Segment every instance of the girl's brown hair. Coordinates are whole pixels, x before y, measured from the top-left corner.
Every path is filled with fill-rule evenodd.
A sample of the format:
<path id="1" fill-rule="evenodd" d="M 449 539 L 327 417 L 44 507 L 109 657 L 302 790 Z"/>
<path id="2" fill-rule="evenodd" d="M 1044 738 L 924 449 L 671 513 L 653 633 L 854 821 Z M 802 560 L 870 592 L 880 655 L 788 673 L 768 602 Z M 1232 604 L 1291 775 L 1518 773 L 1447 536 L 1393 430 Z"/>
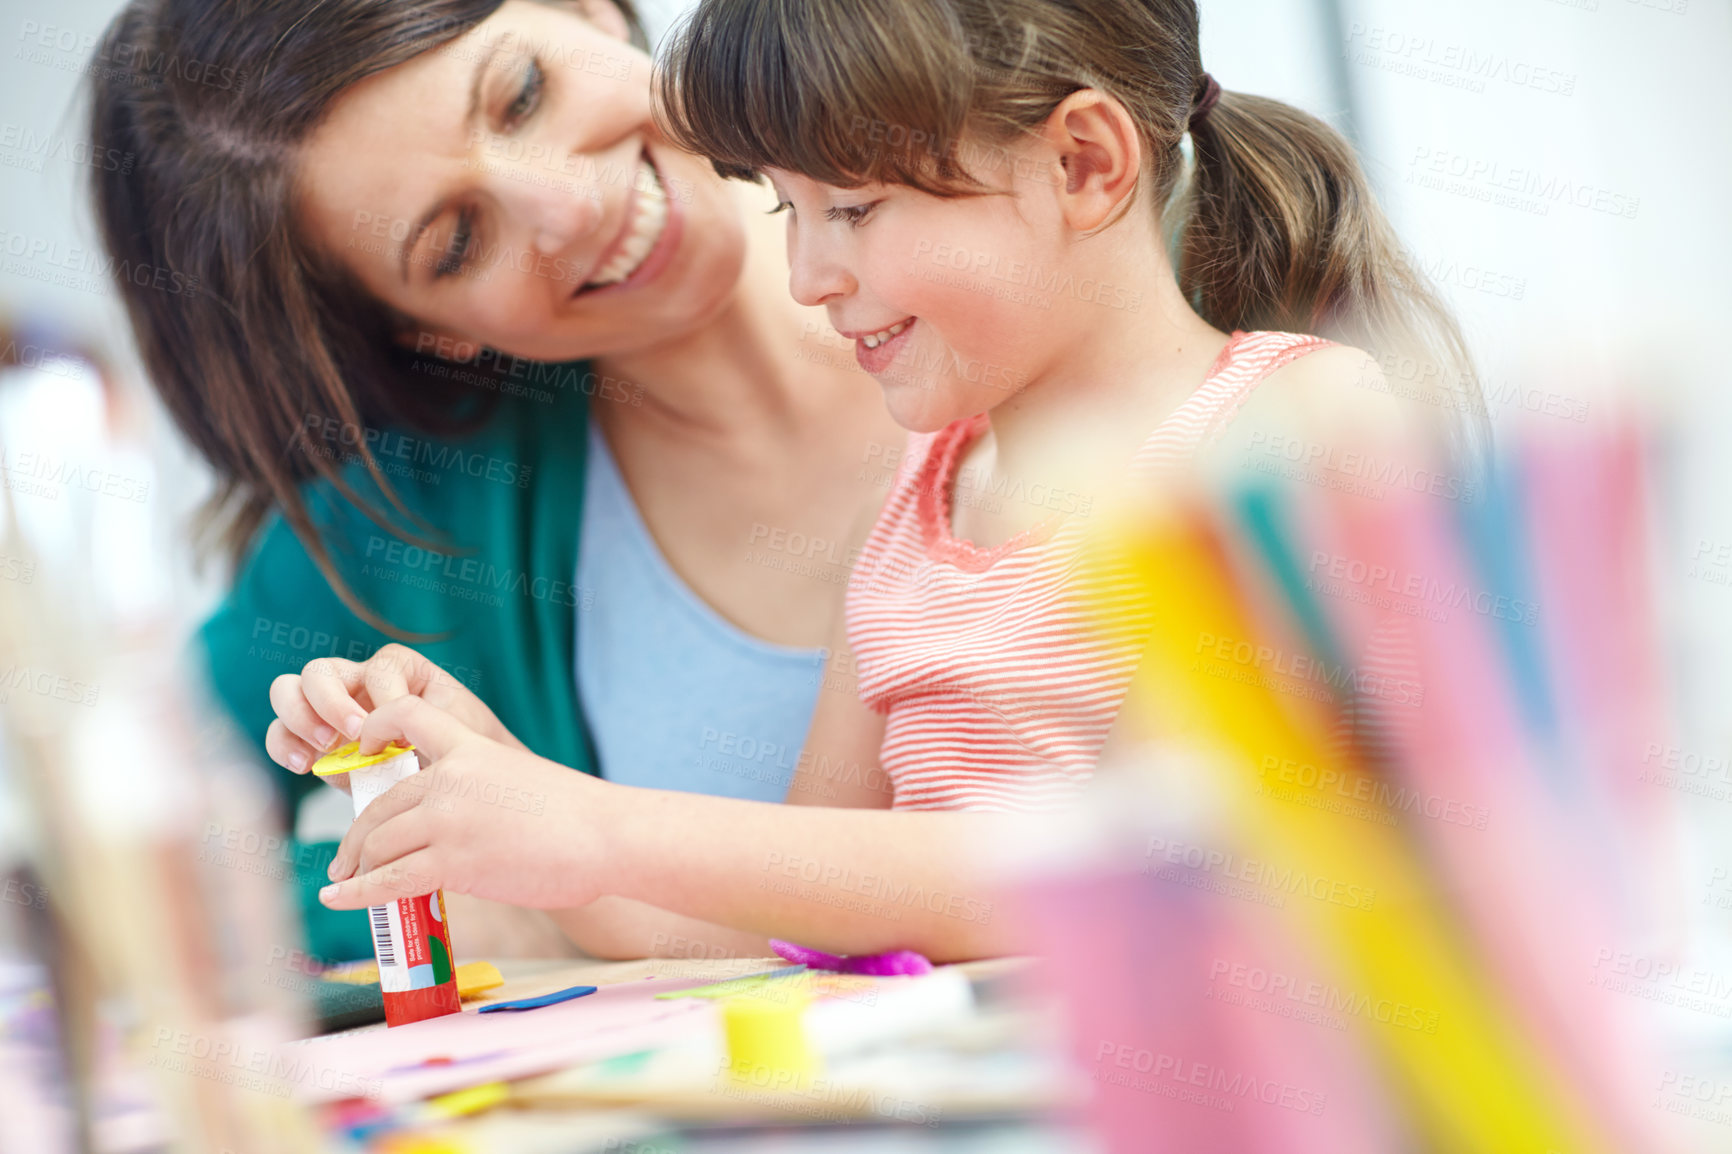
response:
<path id="1" fill-rule="evenodd" d="M 1221 330 L 1275 329 L 1326 336 L 1372 350 L 1429 402 L 1468 416 L 1450 429 L 1462 449 L 1483 447 L 1489 426 L 1465 344 L 1454 319 L 1401 250 L 1347 141 L 1327 124 L 1280 101 L 1227 91 L 1193 124 L 1192 111 L 1205 88 L 1195 0 L 703 0 L 663 49 L 658 115 L 671 138 L 709 157 L 722 175 L 749 178 L 771 166 L 834 185 L 903 184 L 943 197 L 977 192 L 981 167 L 1009 160 L 1005 146 L 1043 123 L 1065 96 L 1086 87 L 1117 98 L 1138 124 L 1146 152 L 1149 190 L 1173 231 L 1179 285 L 1200 315 Z M 1181 142 L 1189 130 L 1194 158 L 1188 177 Z"/>
<path id="2" fill-rule="evenodd" d="M 335 569 L 303 495 L 306 482 L 322 479 L 384 529 L 408 535 L 375 501 L 362 499 L 341 473 L 341 465 L 306 442 L 307 428 L 358 430 L 401 422 L 431 433 L 458 431 L 487 415 L 485 395 L 416 369 L 422 360 L 397 344 L 402 322 L 311 243 L 295 217 L 300 149 L 334 104 L 355 83 L 459 37 L 493 14 L 504 0 L 257 0 L 229 5 L 203 0 L 132 0 L 110 24 L 92 62 L 91 141 L 133 159 L 132 165 L 95 169 L 92 189 L 98 225 L 122 294 L 145 368 L 181 431 L 213 466 L 219 483 L 206 522 L 238 558 L 271 510 L 278 509 L 335 591 L 358 617 L 395 632 L 355 597 Z M 364 437 L 353 446 L 383 503 L 415 523 L 382 473 Z M 644 43 L 628 0 L 613 0 L 633 26 L 635 43 Z"/>

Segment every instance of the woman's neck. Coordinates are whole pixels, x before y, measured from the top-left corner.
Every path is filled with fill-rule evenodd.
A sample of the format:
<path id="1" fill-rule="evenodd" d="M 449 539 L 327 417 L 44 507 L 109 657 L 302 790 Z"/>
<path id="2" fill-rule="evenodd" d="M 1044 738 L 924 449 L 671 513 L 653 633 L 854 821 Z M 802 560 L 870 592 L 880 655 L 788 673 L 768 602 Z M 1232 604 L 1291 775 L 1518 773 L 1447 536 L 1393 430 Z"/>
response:
<path id="1" fill-rule="evenodd" d="M 823 309 L 802 307 L 788 296 L 785 227 L 779 219 L 766 216 L 750 195 L 760 190 L 741 185 L 747 234 L 745 263 L 733 291 L 713 316 L 684 335 L 646 350 L 598 359 L 597 370 L 644 386 L 646 416 L 666 422 L 688 436 L 729 438 L 769 425 L 784 430 L 836 398 L 838 389 L 870 397 L 871 383 L 852 361 L 835 350 L 839 338 L 824 339 L 831 329 Z"/>

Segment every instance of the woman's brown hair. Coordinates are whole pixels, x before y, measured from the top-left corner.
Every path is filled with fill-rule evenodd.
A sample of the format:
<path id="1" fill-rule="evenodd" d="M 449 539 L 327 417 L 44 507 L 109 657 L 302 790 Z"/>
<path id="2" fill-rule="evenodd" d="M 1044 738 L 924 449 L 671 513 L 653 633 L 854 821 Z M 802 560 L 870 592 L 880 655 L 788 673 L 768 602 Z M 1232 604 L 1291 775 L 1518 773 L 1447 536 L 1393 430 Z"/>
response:
<path id="1" fill-rule="evenodd" d="M 1319 119 L 1272 99 L 1230 91 L 1193 124 L 1192 111 L 1208 86 L 1200 56 L 1196 0 L 702 0 L 663 49 L 658 114 L 669 137 L 709 157 L 722 175 L 749 179 L 770 166 L 834 185 L 903 184 L 943 197 L 979 191 L 981 168 L 1009 159 L 1005 146 L 1040 125 L 1064 98 L 1082 88 L 1096 88 L 1119 100 L 1137 122 L 1148 157 L 1149 190 L 1173 233 L 1179 285 L 1198 313 L 1222 331 L 1268 329 L 1317 334 L 1363 347 L 1377 354 L 1392 378 L 1413 372 L 1411 390 L 1426 402 L 1467 417 L 1448 424 L 1460 450 L 1482 449 L 1490 428 L 1465 343 L 1453 318 L 1401 250 L 1346 139 Z M 1187 166 L 1181 144 L 1189 130 L 1194 164 Z"/>
<path id="2" fill-rule="evenodd" d="M 342 474 L 342 465 L 306 443 L 306 428 L 367 429 L 400 422 L 428 432 L 453 432 L 486 416 L 486 396 L 415 369 L 420 359 L 396 343 L 402 323 L 309 241 L 296 220 L 298 160 L 303 145 L 338 99 L 357 82 L 447 43 L 491 16 L 504 0 L 260 0 L 226 4 L 205 0 L 132 0 L 110 24 L 91 64 L 90 140 L 135 160 L 125 171 L 97 168 L 92 190 L 101 237 L 116 268 L 131 273 L 115 277 L 147 372 L 180 430 L 214 467 L 218 485 L 206 522 L 238 558 L 273 508 L 283 517 L 345 604 L 371 624 L 395 632 L 355 597 L 337 572 L 305 499 L 305 484 L 322 479 L 384 529 L 410 536 L 379 502 L 420 525 L 404 508 L 362 437 L 354 447 L 380 501 L 363 499 Z M 644 42 L 628 0 L 616 0 L 639 43 Z"/>

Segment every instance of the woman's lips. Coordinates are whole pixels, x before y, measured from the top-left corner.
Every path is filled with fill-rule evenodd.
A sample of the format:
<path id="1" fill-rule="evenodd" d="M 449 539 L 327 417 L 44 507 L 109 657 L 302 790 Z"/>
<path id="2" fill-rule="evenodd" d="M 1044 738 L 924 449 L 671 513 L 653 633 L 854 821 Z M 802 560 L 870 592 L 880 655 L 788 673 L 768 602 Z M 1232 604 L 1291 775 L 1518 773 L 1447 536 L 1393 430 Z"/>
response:
<path id="1" fill-rule="evenodd" d="M 673 196 L 668 192 L 665 178 L 646 147 L 639 157 L 653 169 L 662 187 L 666 218 L 655 244 L 636 269 L 622 281 L 596 286 L 586 282 L 572 292 L 572 299 L 592 297 L 637 287 L 653 279 L 670 263 L 683 233 L 683 211 Z M 635 221 L 639 191 L 634 181 L 628 192 L 628 200 L 619 235 L 600 255 L 591 269 L 602 269 L 629 237 Z"/>
<path id="2" fill-rule="evenodd" d="M 615 237 L 596 257 L 589 269 L 588 276 L 592 277 L 607 264 L 623 245 L 631 233 L 639 190 L 634 179 L 628 186 L 620 224 Z M 587 278 L 572 292 L 574 297 L 585 292 L 590 286 Z M 640 151 L 639 161 L 644 159 L 646 154 Z M 633 172 L 635 177 L 637 161 L 633 162 Z"/>

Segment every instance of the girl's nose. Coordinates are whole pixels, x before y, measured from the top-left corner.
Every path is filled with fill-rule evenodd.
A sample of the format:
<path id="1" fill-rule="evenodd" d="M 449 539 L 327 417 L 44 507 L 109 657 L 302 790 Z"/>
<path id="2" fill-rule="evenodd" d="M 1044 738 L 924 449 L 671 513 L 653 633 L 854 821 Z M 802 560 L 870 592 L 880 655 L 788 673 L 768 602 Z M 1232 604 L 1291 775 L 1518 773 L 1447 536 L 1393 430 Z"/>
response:
<path id="1" fill-rule="evenodd" d="M 847 267 L 821 246 L 801 243 L 796 231 L 790 238 L 790 293 L 801 305 L 816 306 L 852 294 L 857 288 L 857 282 Z"/>

